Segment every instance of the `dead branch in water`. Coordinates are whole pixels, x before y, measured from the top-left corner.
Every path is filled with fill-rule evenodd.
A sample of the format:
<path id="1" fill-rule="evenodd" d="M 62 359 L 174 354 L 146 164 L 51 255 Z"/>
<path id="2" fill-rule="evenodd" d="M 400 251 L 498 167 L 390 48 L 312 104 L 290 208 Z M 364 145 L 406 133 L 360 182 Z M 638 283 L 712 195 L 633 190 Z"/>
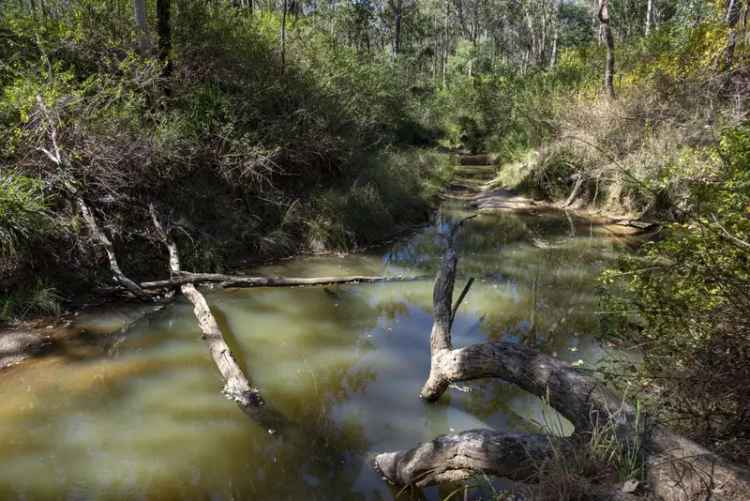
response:
<path id="1" fill-rule="evenodd" d="M 341 276 L 301 278 L 295 277 L 263 276 L 253 276 L 184 272 L 173 273 L 172 279 L 144 282 L 139 285 L 144 289 L 167 289 L 180 286 L 187 283 L 213 283 L 225 287 L 245 288 L 260 287 L 286 287 L 309 286 L 390 282 L 415 281 L 426 277 L 414 276 Z"/>
<path id="2" fill-rule="evenodd" d="M 249 416 L 271 432 L 275 432 L 282 423 L 283 419 L 280 414 L 268 407 L 262 397 L 259 389 L 252 385 L 238 364 L 225 340 L 217 322 L 204 296 L 193 284 L 188 282 L 181 285 L 180 289 L 182 293 L 193 305 L 193 310 L 214 363 L 219 371 L 225 383 L 222 393 L 229 399 L 233 401 Z M 159 236 L 168 249 L 169 257 L 169 269 L 172 274 L 180 274 L 180 262 L 178 250 L 176 244 L 162 224 L 152 203 L 149 208 L 153 223 Z"/>
<path id="3" fill-rule="evenodd" d="M 575 431 L 571 437 L 559 438 L 536 434 L 497 432 L 489 430 L 477 430 L 442 436 L 409 450 L 379 454 L 375 459 L 375 466 L 390 482 L 400 485 L 424 486 L 458 480 L 485 473 L 521 481 L 535 481 L 535 468 L 542 459 L 551 457 L 553 451 L 579 446 L 581 439 L 599 426 L 612 430 L 618 441 L 629 447 L 639 447 L 650 489 L 658 496 L 669 501 L 690 501 L 702 499 L 739 499 L 750 491 L 750 474 L 746 468 L 733 464 L 692 441 L 656 423 L 644 429 L 640 424 L 644 419 L 634 407 L 600 381 L 555 358 L 518 344 L 507 342 L 486 343 L 453 349 L 451 339 L 452 297 L 458 259 L 453 246 L 455 230 L 451 232 L 433 290 L 433 326 L 430 339 L 431 366 L 429 376 L 419 396 L 428 401 L 436 401 L 453 383 L 491 377 L 511 383 L 543 399 L 573 424 Z M 623 498 L 622 493 L 611 492 L 608 497 Z"/>

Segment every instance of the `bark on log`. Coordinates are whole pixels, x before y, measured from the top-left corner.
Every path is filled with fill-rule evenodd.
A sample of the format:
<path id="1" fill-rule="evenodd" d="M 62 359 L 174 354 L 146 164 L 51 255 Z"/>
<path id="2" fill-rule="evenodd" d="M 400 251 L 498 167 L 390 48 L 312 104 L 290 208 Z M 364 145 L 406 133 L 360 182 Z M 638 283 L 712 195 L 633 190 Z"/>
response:
<path id="1" fill-rule="evenodd" d="M 419 396 L 428 401 L 437 400 L 451 384 L 480 378 L 495 377 L 511 383 L 547 401 L 575 426 L 574 436 L 564 440 L 539 435 L 499 433 L 485 430 L 443 436 L 408 451 L 384 453 L 375 457 L 375 466 L 387 480 L 397 484 L 422 486 L 465 478 L 478 473 L 489 473 L 517 480 L 534 480 L 528 465 L 539 464 L 539 458 L 547 456 L 557 447 L 571 447 L 595 428 L 607 427 L 630 450 L 640 449 L 648 483 L 655 494 L 666 501 L 692 501 L 702 499 L 741 499 L 750 492 L 750 474 L 747 469 L 731 463 L 690 440 L 658 424 L 647 423 L 634 407 L 600 381 L 555 358 L 518 344 L 508 342 L 488 343 L 452 349 L 450 328 L 452 292 L 457 260 L 451 237 L 435 282 L 433 310 L 435 315 L 431 338 L 431 366 L 428 379 Z"/>
<path id="2" fill-rule="evenodd" d="M 284 422 L 283 416 L 266 405 L 258 388 L 253 386 L 238 364 L 225 340 L 218 324 L 203 294 L 197 290 L 193 283 L 183 283 L 180 288 L 184 296 L 193 304 L 195 316 L 202 332 L 202 337 L 208 348 L 213 361 L 222 377 L 225 383 L 222 392 L 227 398 L 233 401 L 251 418 L 268 429 L 269 433 L 274 433 Z M 180 262 L 178 250 L 176 244 L 162 225 L 152 204 L 149 208 L 154 226 L 161 239 L 168 249 L 170 273 L 175 274 L 180 274 Z"/>
<path id="3" fill-rule="evenodd" d="M 376 458 L 376 467 L 387 479 L 399 485 L 412 485 L 418 487 L 423 487 L 435 484 L 465 480 L 481 473 L 499 476 L 522 482 L 532 481 L 536 475 L 537 465 L 553 454 L 555 446 L 565 450 L 573 444 L 570 440 L 562 439 L 554 443 L 547 435 L 528 433 L 498 432 L 483 429 L 477 429 L 454 434 L 442 435 L 411 450 L 379 454 Z"/>
<path id="4" fill-rule="evenodd" d="M 215 283 L 225 287 L 249 288 L 254 287 L 287 287 L 363 283 L 395 282 L 419 280 L 426 277 L 412 276 L 407 277 L 401 276 L 388 277 L 384 276 L 360 276 L 322 277 L 301 278 L 295 277 L 263 276 L 249 276 L 205 273 L 177 272 L 171 279 L 143 282 L 139 285 L 144 289 L 161 289 L 177 287 L 187 283 Z"/>

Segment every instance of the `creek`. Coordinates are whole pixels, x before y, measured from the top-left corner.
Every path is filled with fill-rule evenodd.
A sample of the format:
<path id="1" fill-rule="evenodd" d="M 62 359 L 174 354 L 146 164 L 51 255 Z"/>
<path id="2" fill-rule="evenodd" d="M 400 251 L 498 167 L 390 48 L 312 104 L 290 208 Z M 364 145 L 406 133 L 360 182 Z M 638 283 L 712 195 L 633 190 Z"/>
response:
<path id="1" fill-rule="evenodd" d="M 55 350 L 0 373 L 0 499 L 157 499 L 161 500 L 300 499 L 392 499 L 399 491 L 388 486 L 371 467 L 372 453 L 409 448 L 439 434 L 487 426 L 500 430 L 532 431 L 547 427 L 565 434 L 570 425 L 537 398 L 498 380 L 483 380 L 452 389 L 436 404 L 423 403 L 417 396 L 429 370 L 432 280 L 323 287 L 236 289 L 207 291 L 207 298 L 240 363 L 273 406 L 310 430 L 304 444 L 292 447 L 255 424 L 219 393 L 221 381 L 201 339 L 190 305 L 182 299 L 121 329 L 144 307 L 118 305 L 81 314 L 72 327 L 83 333 L 65 339 Z M 456 295 L 468 277 L 477 277 L 455 320 L 453 340 L 456 346 L 502 339 L 528 344 L 577 365 L 593 367 L 609 354 L 596 338 L 600 328 L 596 276 L 626 250 L 626 242 L 609 234 L 605 228 L 564 213 L 515 214 L 491 212 L 466 222 L 458 240 L 459 270 Z M 252 270 L 253 274 L 293 276 L 435 274 L 443 249 L 442 235 L 452 222 L 467 214 L 464 204 L 446 201 L 432 224 L 387 247 L 347 256 L 301 257 Z M 441 500 L 451 489 L 428 488 L 417 496 Z"/>

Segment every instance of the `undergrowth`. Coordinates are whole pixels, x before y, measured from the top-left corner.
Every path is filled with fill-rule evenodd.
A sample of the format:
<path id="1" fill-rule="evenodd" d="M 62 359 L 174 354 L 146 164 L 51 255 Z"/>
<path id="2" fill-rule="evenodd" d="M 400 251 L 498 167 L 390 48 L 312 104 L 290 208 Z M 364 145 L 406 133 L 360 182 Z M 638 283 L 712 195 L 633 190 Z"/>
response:
<path id="1" fill-rule="evenodd" d="M 151 234 L 148 207 L 151 202 L 182 230 L 177 236 L 186 269 L 221 271 L 241 263 L 313 251 L 349 250 L 374 243 L 428 217 L 436 191 L 447 177 L 447 157 L 414 149 L 415 145 L 429 145 L 435 136 L 419 110 L 423 97 L 411 94 L 409 69 L 384 56 L 363 61 L 354 48 L 332 44 L 331 34 L 315 27 L 314 19 L 298 18 L 282 63 L 276 48 L 280 16 L 263 12 L 254 16 L 209 3 L 185 0 L 174 11 L 169 62 L 154 51 L 141 50 L 131 11 L 114 4 L 77 0 L 46 6 L 52 14 L 40 23 L 32 11 L 8 4 L 0 6 L 0 268 L 0 286 L 17 297 L 4 303 L 8 316 L 29 314 L 40 309 L 23 307 L 24 286 L 41 275 L 64 296 L 70 297 L 110 280 L 104 255 L 91 241 L 75 205 L 76 196 L 84 199 L 114 244 L 125 272 L 137 279 L 164 275 L 162 255 Z"/>

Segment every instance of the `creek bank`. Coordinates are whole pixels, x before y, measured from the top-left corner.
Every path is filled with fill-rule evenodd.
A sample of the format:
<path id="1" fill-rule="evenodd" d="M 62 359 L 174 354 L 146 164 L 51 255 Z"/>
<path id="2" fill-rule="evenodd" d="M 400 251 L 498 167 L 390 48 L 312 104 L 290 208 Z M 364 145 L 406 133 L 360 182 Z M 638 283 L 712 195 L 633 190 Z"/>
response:
<path id="1" fill-rule="evenodd" d="M 76 342 L 83 346 L 101 337 L 127 331 L 132 325 L 150 314 L 163 308 L 163 305 L 145 305 L 137 303 L 119 302 L 82 305 L 77 309 L 67 311 L 59 316 L 45 316 L 30 320 L 18 321 L 0 330 L 0 370 L 20 364 L 30 359 L 53 353 L 65 345 Z M 107 318 L 106 322 L 99 321 L 102 317 Z"/>
<path id="2" fill-rule="evenodd" d="M 480 213 L 503 211 L 533 215 L 546 212 L 565 213 L 579 217 L 599 226 L 616 237 L 637 236 L 648 238 L 655 237 L 661 228 L 661 224 L 653 221 L 645 221 L 634 215 L 585 206 L 571 196 L 566 200 L 544 200 L 528 197 L 513 189 L 506 187 L 498 187 L 493 183 L 497 173 L 494 156 L 487 154 L 462 156 L 449 191 L 449 197 L 467 202 L 470 207 Z"/>

